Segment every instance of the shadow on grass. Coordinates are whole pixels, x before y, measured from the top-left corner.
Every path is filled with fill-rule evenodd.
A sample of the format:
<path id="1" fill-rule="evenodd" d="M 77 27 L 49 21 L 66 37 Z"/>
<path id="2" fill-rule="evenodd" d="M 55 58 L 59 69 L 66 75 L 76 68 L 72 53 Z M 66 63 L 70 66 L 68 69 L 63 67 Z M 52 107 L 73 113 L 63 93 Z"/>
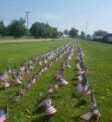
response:
<path id="1" fill-rule="evenodd" d="M 84 99 L 80 99 L 79 102 L 74 106 L 77 107 L 83 106 L 87 104 L 87 101 Z"/>
<path id="2" fill-rule="evenodd" d="M 75 81 L 79 80 L 76 78 L 78 77 L 74 77 L 70 80 Z"/>
<path id="3" fill-rule="evenodd" d="M 58 100 L 63 98 L 62 97 L 61 95 L 53 94 L 52 94 L 50 95 L 53 100 L 57 100 L 58 98 Z"/>
<path id="4" fill-rule="evenodd" d="M 49 122 L 49 120 L 54 116 L 44 116 L 37 118 L 31 121 L 34 122 Z"/>
<path id="5" fill-rule="evenodd" d="M 44 108 L 43 107 L 40 107 L 36 108 L 36 109 L 33 113 L 33 115 L 37 114 L 42 113 L 44 112 Z"/>
<path id="6" fill-rule="evenodd" d="M 76 98 L 76 94 L 74 93 L 72 93 L 72 98 Z"/>
<path id="7" fill-rule="evenodd" d="M 2 87 L 0 87 L 0 92 L 6 90 Z"/>
<path id="8" fill-rule="evenodd" d="M 76 98 L 78 100 L 83 96 L 78 96 L 80 95 L 75 92 L 72 93 L 72 98 Z"/>
<path id="9" fill-rule="evenodd" d="M 79 115 L 71 118 L 69 119 L 71 119 L 75 122 L 80 122 L 80 116 Z"/>

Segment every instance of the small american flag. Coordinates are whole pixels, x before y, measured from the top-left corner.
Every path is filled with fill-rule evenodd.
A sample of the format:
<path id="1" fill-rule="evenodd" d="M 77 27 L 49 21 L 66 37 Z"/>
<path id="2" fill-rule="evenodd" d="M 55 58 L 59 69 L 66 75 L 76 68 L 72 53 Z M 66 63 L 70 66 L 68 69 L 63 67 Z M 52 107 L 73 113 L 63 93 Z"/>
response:
<path id="1" fill-rule="evenodd" d="M 0 81 L 4 80 L 3 79 L 3 75 L 4 74 L 0 73 Z"/>
<path id="2" fill-rule="evenodd" d="M 0 122 L 6 122 L 7 116 L 6 118 L 7 115 L 4 109 L 0 109 Z"/>

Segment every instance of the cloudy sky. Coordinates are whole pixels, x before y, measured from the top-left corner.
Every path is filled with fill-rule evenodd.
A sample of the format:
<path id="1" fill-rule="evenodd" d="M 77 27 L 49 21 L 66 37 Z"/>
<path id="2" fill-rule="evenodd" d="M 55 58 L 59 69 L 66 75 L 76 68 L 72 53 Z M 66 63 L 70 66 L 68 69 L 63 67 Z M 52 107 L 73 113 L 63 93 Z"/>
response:
<path id="1" fill-rule="evenodd" d="M 30 26 L 33 22 L 37 21 L 49 23 L 51 25 L 56 27 L 60 30 L 67 29 L 71 29 L 69 28 L 74 27 L 80 30 L 81 31 L 85 31 L 86 23 L 87 20 L 88 22 L 88 33 L 92 34 L 95 30 L 100 29 L 107 30 L 108 32 L 112 32 L 112 0 L 0 0 L 0 20 L 4 20 L 6 25 L 7 24 L 12 20 L 14 19 L 18 19 L 21 17 L 25 17 L 25 13 L 27 10 L 30 11 L 29 18 L 29 24 Z"/>

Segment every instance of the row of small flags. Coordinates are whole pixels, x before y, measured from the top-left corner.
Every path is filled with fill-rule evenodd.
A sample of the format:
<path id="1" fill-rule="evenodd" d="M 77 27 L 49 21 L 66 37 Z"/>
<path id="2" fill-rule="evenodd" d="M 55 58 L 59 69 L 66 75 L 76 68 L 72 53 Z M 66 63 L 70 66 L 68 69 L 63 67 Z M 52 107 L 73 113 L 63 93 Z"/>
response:
<path id="1" fill-rule="evenodd" d="M 13 97 L 12 101 L 13 99 L 13 102 L 18 102 L 20 100 L 21 96 L 23 96 L 26 92 L 31 86 L 31 85 L 35 83 L 36 81 L 41 75 L 45 70 L 46 72 L 45 67 L 47 66 L 43 65 L 45 66 L 41 66 L 40 71 L 34 75 L 33 75 L 31 79 L 29 79 L 28 83 L 25 85 L 23 85 L 20 91 L 16 93 L 17 94 Z M 61 46 L 52 51 L 51 50 L 52 54 L 52 57 L 47 59 L 51 60 L 50 64 L 49 62 L 49 67 L 50 67 L 58 60 L 65 54 L 67 53 L 67 49 L 68 49 L 70 45 L 69 43 L 63 46 Z M 5 108 L 0 108 L 0 122 L 6 122 L 8 117 L 8 114 L 7 107 Z M 47 95 L 45 102 L 44 100 L 43 104 L 44 102 L 48 107 L 48 104 L 52 104 L 52 103 Z M 53 109 L 53 105 L 52 107 L 49 108 L 51 109 L 47 109 L 47 113 L 49 116 L 50 112 L 51 110 L 54 114 L 56 111 L 56 109 L 52 110 Z M 0 79 L 1 77 L 0 81 L 2 78 L 1 74 L 0 77 L 1 75 Z M 45 57 L 45 54 L 44 55 Z M 47 63 L 47 60 L 46 61 Z"/>
<path id="2" fill-rule="evenodd" d="M 29 74 L 31 70 L 32 71 L 39 63 L 40 66 L 45 65 L 47 65 L 48 61 L 46 60 L 51 60 L 55 53 L 59 52 L 57 51 L 63 49 L 63 46 L 59 46 L 61 47 L 55 48 L 53 50 L 46 52 L 42 54 L 41 55 L 41 56 L 32 57 L 29 61 L 25 62 L 18 67 L 15 65 L 13 69 L 9 68 L 11 67 L 7 67 L 6 71 L 4 73 L 0 73 L 0 78 L 1 84 L 2 84 L 4 88 L 8 88 L 10 86 L 9 81 L 10 80 L 14 82 L 16 84 L 22 84 L 23 76 Z"/>
<path id="3" fill-rule="evenodd" d="M 76 53 L 77 51 L 77 56 L 76 63 L 77 73 L 76 75 L 78 79 L 77 87 L 77 91 L 80 93 L 85 94 L 90 96 L 91 100 L 91 104 L 90 111 L 85 114 L 81 116 L 81 120 L 82 119 L 85 121 L 91 121 L 91 119 L 97 119 L 97 121 L 100 117 L 101 116 L 100 113 L 96 100 L 93 94 L 93 92 L 89 85 L 87 77 L 86 70 L 84 63 L 84 55 L 82 51 L 79 46 L 78 42 L 77 41 Z"/>
<path id="4" fill-rule="evenodd" d="M 12 99 L 13 102 L 18 102 L 22 96 L 24 96 L 26 92 L 30 89 L 32 85 L 36 83 L 36 82 L 42 74 L 44 72 L 48 69 L 48 66 L 47 68 L 45 64 L 44 66 L 41 66 L 40 71 L 39 69 L 39 73 L 38 71 L 35 75 L 33 75 L 31 79 L 29 79 L 27 83 L 25 83 L 27 84 L 22 86 L 22 87 L 16 94 Z M 57 55 L 57 51 L 55 55 L 54 53 L 54 56 L 51 61 L 50 63 L 49 61 L 49 67 L 50 67 L 58 60 L 64 55 L 65 52 L 66 54 L 66 51 L 69 46 L 69 44 L 67 44 L 67 45 L 61 48 L 59 48 L 59 52 Z"/>
<path id="5" fill-rule="evenodd" d="M 63 72 L 65 69 L 66 68 L 71 68 L 70 64 L 69 64 L 68 60 L 73 59 L 71 57 L 73 54 L 73 45 L 69 45 L 69 47 L 68 47 L 66 55 L 67 55 L 65 59 L 62 63 L 60 68 L 59 69 L 56 73 L 55 77 L 55 81 L 53 85 L 48 88 L 47 93 L 41 102 L 38 106 L 38 108 L 43 107 L 44 107 L 44 111 L 46 116 L 50 116 L 54 115 L 57 111 L 50 97 L 50 94 L 52 94 L 57 91 L 59 87 L 68 85 L 68 82 L 64 79 L 63 78 Z"/>
<path id="6" fill-rule="evenodd" d="M 59 47 L 51 51 L 52 52 L 44 53 L 45 54 L 41 55 L 41 58 L 44 60 L 40 60 L 39 58 L 39 64 L 42 65 L 39 72 L 32 76 L 31 80 L 30 78 L 27 84 L 22 86 L 21 90 L 18 92 L 16 94 L 13 99 L 15 102 L 20 100 L 21 95 L 24 95 L 27 89 L 31 87 L 31 85 L 35 83 L 35 82 L 41 75 L 45 70 L 46 66 L 50 67 L 58 60 L 66 53 L 68 48 L 70 44 L 65 44 L 67 45 L 61 46 Z M 6 122 L 8 117 L 8 115 L 7 108 L 0 108 L 0 122 Z M 11 69 L 9 68 L 7 68 L 6 72 L 2 74 L 1 72 L 0 77 L 0 81 L 3 81 L 4 76 L 8 78 L 6 79 L 8 79 L 10 72 L 11 74 Z M 52 61 L 48 64 L 43 66 L 43 65 L 42 61 L 43 63 L 45 59 L 46 61 L 45 60 L 46 64 L 48 61 L 46 59 L 50 60 Z M 17 72 L 17 68 L 15 66 L 14 71 Z M 20 66 L 21 70 L 25 69 L 22 67 L 21 67 Z M 7 80 L 6 80 L 5 84 L 6 83 L 8 84 Z M 31 65 L 31 61 L 30 59 L 30 63 Z M 46 57 L 48 58 L 45 58 Z"/>
<path id="7" fill-rule="evenodd" d="M 99 119 L 100 116 L 100 112 L 98 106 L 96 102 L 96 100 L 90 87 L 87 79 L 86 71 L 84 63 L 84 56 L 78 44 L 77 45 L 77 59 L 76 63 L 77 71 L 78 82 L 77 85 L 77 89 L 79 93 L 83 93 L 91 96 L 91 105 L 90 112 L 87 113 L 81 116 L 82 119 L 86 121 L 90 121 L 93 118 Z M 54 64 L 59 58 L 59 57 L 61 58 L 65 51 L 67 54 L 67 56 L 63 62 L 62 61 L 61 67 L 57 72 L 55 77 L 55 81 L 54 85 L 48 89 L 47 93 L 40 104 L 39 103 L 39 107 L 43 106 L 45 109 L 45 113 L 47 116 L 50 115 L 54 115 L 56 112 L 57 111 L 53 104 L 49 94 L 55 92 L 58 88 L 59 86 L 63 86 L 68 85 L 68 82 L 64 79 L 62 78 L 63 72 L 66 67 L 70 68 L 71 67 L 69 63 L 68 64 L 68 60 L 70 60 L 73 53 L 73 46 L 69 44 L 65 46 L 65 48 L 59 48 L 60 50 L 60 54 L 55 57 L 54 60 L 51 61 L 51 64 Z M 7 119 L 8 113 L 6 108 L 2 108 L 1 110 L 0 108 L 0 122 L 5 122 Z M 37 79 L 41 74 L 45 68 L 45 67 L 42 66 L 39 72 L 32 76 L 28 83 L 35 83 Z M 19 92 L 14 96 L 16 97 L 12 99 L 14 100 L 15 99 L 16 103 L 19 99 L 21 93 L 22 96 L 26 91 L 25 92 L 26 88 L 24 85 Z M 0 79 L 2 79 L 1 75 L 0 74 Z M 65 50 L 66 49 L 66 52 Z"/>
<path id="8" fill-rule="evenodd" d="M 65 51 L 67 55 L 67 56 L 63 62 L 62 61 L 60 69 L 57 72 L 55 78 L 55 82 L 53 86 L 48 89 L 47 93 L 40 104 L 39 103 L 39 107 L 43 106 L 45 110 L 45 115 L 49 116 L 50 115 L 54 115 L 57 111 L 53 104 L 51 99 L 50 97 L 50 93 L 54 93 L 55 91 L 56 90 L 57 90 L 59 86 L 64 86 L 68 85 L 68 82 L 64 79 L 62 78 L 63 74 L 63 70 L 64 71 L 66 67 L 71 68 L 70 64 L 69 64 L 68 60 L 70 60 L 73 53 L 73 46 L 69 44 L 67 48 L 62 48 L 65 49 L 62 51 L 61 49 L 61 53 L 57 56 L 54 59 L 54 61 L 52 60 L 51 62 L 55 62 L 58 56 L 62 57 L 63 53 L 64 55 L 64 50 L 66 49 L 68 51 Z M 77 89 L 79 93 L 86 93 L 86 94 L 91 96 L 91 108 L 90 112 L 87 113 L 81 116 L 82 119 L 87 120 L 88 120 L 94 117 L 94 118 L 96 117 L 98 119 L 100 115 L 98 106 L 97 105 L 96 100 L 93 94 L 91 88 L 90 90 L 89 84 L 87 80 L 86 71 L 84 64 L 84 61 L 83 54 L 80 48 L 79 47 L 78 45 L 77 48 L 77 71 L 78 81 L 79 81 L 77 85 Z M 0 109 L 0 122 L 5 122 L 6 120 L 7 113 L 6 112 L 4 109 Z M 36 81 L 35 76 L 32 76 L 32 80 L 34 78 Z M 22 89 L 25 90 L 24 86 L 23 85 Z M 42 69 L 40 71 L 42 74 Z M 36 75 L 39 74 L 38 72 Z"/>

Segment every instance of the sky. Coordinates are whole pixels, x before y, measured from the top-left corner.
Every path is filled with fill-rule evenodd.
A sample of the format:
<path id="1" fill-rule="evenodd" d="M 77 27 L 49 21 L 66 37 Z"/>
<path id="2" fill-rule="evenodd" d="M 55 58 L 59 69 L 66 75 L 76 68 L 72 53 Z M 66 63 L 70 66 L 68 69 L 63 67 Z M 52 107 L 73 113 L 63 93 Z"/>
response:
<path id="1" fill-rule="evenodd" d="M 86 21 L 88 21 L 87 32 L 89 34 L 91 34 L 95 31 L 100 29 L 105 30 L 109 32 L 112 32 L 112 0 L 0 0 L 0 20 L 3 20 L 7 26 L 12 20 L 17 19 L 18 19 L 21 17 L 25 18 L 26 11 L 30 11 L 29 18 L 29 27 L 36 21 L 48 23 L 52 26 L 57 27 L 59 31 L 60 30 L 69 29 L 72 27 L 79 29 L 79 31 L 86 31 Z"/>

